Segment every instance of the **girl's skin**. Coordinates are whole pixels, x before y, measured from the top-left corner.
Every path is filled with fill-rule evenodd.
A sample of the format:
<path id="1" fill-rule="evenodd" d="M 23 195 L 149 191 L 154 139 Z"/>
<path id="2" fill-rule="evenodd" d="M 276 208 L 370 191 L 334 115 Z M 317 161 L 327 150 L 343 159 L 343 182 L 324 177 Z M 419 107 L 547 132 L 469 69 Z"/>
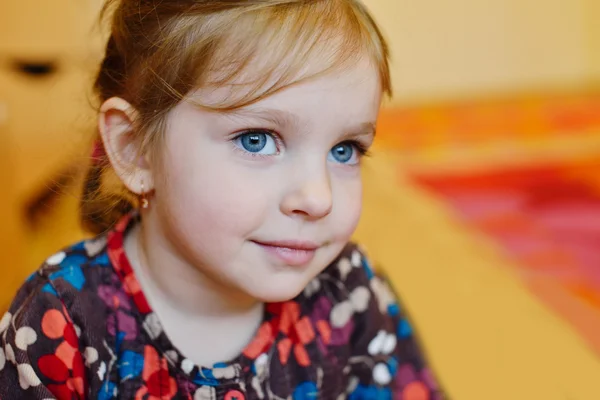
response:
<path id="1" fill-rule="evenodd" d="M 204 104 L 218 103 L 232 89 L 199 90 L 189 96 L 169 113 L 164 142 L 155 156 L 138 158 L 137 148 L 129 136 L 136 117 L 134 108 L 123 99 L 111 98 L 102 105 L 99 124 L 108 156 L 121 180 L 135 193 L 152 192 L 149 209 L 142 212 L 142 222 L 126 238 L 125 249 L 151 305 L 174 344 L 196 364 L 209 365 L 233 358 L 247 345 L 261 321 L 263 303 L 291 300 L 342 251 L 356 228 L 361 210 L 362 187 L 360 169 L 360 151 L 371 146 L 382 95 L 380 79 L 375 67 L 365 58 L 345 69 L 294 85 L 254 104 L 231 112 L 212 112 L 194 105 L 194 99 Z"/>

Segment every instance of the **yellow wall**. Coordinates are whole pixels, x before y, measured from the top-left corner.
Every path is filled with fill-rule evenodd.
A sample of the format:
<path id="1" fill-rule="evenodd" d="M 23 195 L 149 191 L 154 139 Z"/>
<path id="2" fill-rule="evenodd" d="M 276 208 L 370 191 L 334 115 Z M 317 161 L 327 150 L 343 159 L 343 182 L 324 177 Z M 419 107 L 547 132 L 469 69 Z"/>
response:
<path id="1" fill-rule="evenodd" d="M 600 32 L 600 6 L 598 0 L 477 0 L 365 0 L 381 23 L 390 40 L 394 58 L 393 69 L 398 102 L 408 102 L 447 99 L 528 91 L 569 89 L 588 85 L 595 72 L 600 72 L 600 54 L 596 59 L 595 71 L 590 62 L 587 24 L 594 24 L 596 32 Z M 596 44 L 600 50 L 600 38 Z"/>
<path id="2" fill-rule="evenodd" d="M 14 189 L 14 178 L 12 174 L 13 157 L 10 150 L 12 146 L 10 139 L 6 132 L 5 104 L 0 100 L 0 186 L 2 189 L 2 195 L 0 195 L 0 219 L 2 222 L 0 226 L 0 234 L 2 257 L 4 261 L 3 265 L 0 269 L 3 273 L 0 282 L 0 315 L 7 306 L 10 296 L 6 293 L 11 293 L 23 278 L 26 272 L 20 268 L 23 255 L 23 246 L 22 223 L 19 213 L 14 212 L 17 207 Z M 8 274 L 2 271 L 2 268 L 11 268 Z"/>
<path id="3" fill-rule="evenodd" d="M 100 54 L 100 37 L 94 29 L 94 23 L 100 7 L 100 0 L 54 0 L 50 2 L 35 0 L 0 0 L 0 101 L 6 109 L 4 135 L 10 136 L 15 189 L 21 201 L 32 195 L 50 179 L 55 179 L 59 170 L 73 161 L 73 154 L 80 152 L 80 143 L 87 141 L 93 109 L 89 100 L 92 73 L 96 68 Z M 56 74 L 46 78 L 30 79 L 13 68 L 13 61 L 37 62 L 56 62 L 58 66 Z"/>
<path id="4" fill-rule="evenodd" d="M 600 87 L 600 1 L 596 0 L 585 0 L 586 8 L 586 22 L 588 39 L 587 41 L 588 45 L 589 61 L 593 72 L 593 80 L 596 85 Z"/>

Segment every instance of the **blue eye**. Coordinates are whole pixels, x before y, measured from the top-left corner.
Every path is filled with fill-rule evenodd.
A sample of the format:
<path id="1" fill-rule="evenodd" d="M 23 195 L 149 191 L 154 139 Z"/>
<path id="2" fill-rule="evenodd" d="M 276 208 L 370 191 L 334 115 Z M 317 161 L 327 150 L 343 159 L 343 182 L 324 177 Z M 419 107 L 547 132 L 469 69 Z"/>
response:
<path id="1" fill-rule="evenodd" d="M 262 131 L 256 131 L 254 132 L 250 132 L 244 133 L 235 138 L 234 142 L 239 148 L 252 154 L 267 155 L 274 155 L 278 153 L 277 145 L 272 134 Z"/>
<path id="2" fill-rule="evenodd" d="M 343 164 L 352 165 L 358 164 L 359 155 L 357 150 L 353 144 L 349 143 L 341 143 L 332 148 L 330 152 L 330 157 L 327 158 L 331 161 L 336 162 Z"/>

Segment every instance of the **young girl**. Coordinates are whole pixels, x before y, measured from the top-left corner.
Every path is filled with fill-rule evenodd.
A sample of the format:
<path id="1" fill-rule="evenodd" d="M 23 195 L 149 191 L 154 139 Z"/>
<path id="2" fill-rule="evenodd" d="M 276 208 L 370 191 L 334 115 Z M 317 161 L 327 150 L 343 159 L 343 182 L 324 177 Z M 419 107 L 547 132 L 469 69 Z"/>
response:
<path id="1" fill-rule="evenodd" d="M 375 275 L 363 253 L 349 241 L 358 222 L 361 206 L 361 159 L 373 141 L 381 97 L 390 93 L 387 47 L 375 23 L 358 0 L 124 0 L 110 3 L 112 30 L 95 87 L 101 101 L 97 144 L 86 182 L 82 204 L 84 224 L 99 235 L 53 255 L 20 289 L 9 312 L 0 321 L 0 399 L 310 399 L 438 399 L 442 398 L 414 338 L 403 311 L 384 279 Z"/>

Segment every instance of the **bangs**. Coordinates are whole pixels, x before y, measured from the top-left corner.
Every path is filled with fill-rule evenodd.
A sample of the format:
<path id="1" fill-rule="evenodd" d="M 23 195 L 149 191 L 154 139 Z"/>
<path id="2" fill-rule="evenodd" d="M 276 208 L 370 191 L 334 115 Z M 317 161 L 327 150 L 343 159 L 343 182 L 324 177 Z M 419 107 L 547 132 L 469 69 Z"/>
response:
<path id="1" fill-rule="evenodd" d="M 350 68 L 364 58 L 368 58 L 379 73 L 383 92 L 391 96 L 387 48 L 381 34 L 365 10 L 357 3 L 333 0 L 299 2 L 295 1 L 282 1 L 275 5 L 257 6 L 239 10 L 233 18 L 230 11 L 225 15 L 216 13 L 188 38 L 188 51 L 210 51 L 211 57 L 196 57 L 206 62 L 197 65 L 194 73 L 196 77 L 195 87 L 204 90 L 217 90 L 224 95 L 217 96 L 219 100 L 206 104 L 196 102 L 199 106 L 209 109 L 224 111 L 237 109 L 259 101 L 289 86 L 333 72 L 341 72 L 345 69 Z M 206 39 L 210 37 L 215 38 L 209 47 Z"/>

